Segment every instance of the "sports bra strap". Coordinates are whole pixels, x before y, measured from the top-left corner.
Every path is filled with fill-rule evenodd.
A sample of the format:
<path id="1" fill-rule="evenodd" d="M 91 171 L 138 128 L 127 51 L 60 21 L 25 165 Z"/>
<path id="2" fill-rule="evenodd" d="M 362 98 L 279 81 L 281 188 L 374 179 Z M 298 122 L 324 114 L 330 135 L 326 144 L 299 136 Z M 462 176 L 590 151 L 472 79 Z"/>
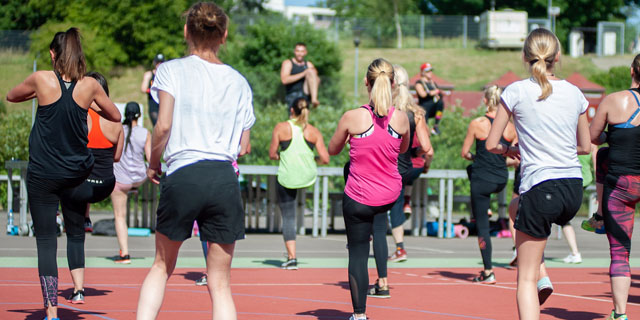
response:
<path id="1" fill-rule="evenodd" d="M 637 96 L 634 94 L 632 89 L 628 89 L 628 90 L 634 97 L 640 109 L 640 102 Z"/>

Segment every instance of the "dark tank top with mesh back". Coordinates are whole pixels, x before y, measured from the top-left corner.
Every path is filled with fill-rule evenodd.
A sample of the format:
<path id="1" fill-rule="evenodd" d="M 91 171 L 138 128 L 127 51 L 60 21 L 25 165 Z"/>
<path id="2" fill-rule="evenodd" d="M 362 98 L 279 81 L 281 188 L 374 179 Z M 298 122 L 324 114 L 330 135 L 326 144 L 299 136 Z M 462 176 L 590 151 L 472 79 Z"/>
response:
<path id="1" fill-rule="evenodd" d="M 486 148 L 486 140 L 476 139 L 476 152 L 473 164 L 472 165 L 472 179 L 480 179 L 494 183 L 506 183 L 508 179 L 508 172 L 504 156 L 489 152 Z M 510 145 L 511 144 L 502 137 L 501 137 L 500 142 L 506 145 Z M 493 119 L 487 116 L 484 116 L 492 123 L 493 123 Z"/>
<path id="2" fill-rule="evenodd" d="M 34 124 L 29 139 L 29 160 L 28 169 L 29 173 L 39 177 L 51 179 L 72 178 L 78 178 L 88 175 L 94 164 L 94 159 L 87 147 L 88 140 L 87 111 L 79 106 L 73 99 L 72 94 L 77 82 L 70 82 L 68 87 L 57 72 L 56 73 L 62 93 L 60 98 L 54 103 L 42 106 L 38 105 Z"/>
<path id="3" fill-rule="evenodd" d="M 640 126 L 634 126 L 629 123 L 637 116 L 640 111 L 640 101 L 636 95 L 640 89 L 630 90 L 638 105 L 638 108 L 625 124 L 617 125 L 609 125 L 608 128 L 609 133 L 607 139 L 609 146 L 609 173 L 616 176 L 629 175 L 640 175 L 640 144 L 637 142 L 640 141 Z"/>
<path id="4" fill-rule="evenodd" d="M 285 85 L 285 92 L 287 95 L 293 92 L 303 92 L 303 88 L 305 79 L 303 78 L 295 82 Z M 291 75 L 293 75 L 298 74 L 303 72 L 308 68 L 307 64 L 307 60 L 301 65 L 296 64 L 292 58 L 291 60 L 292 68 L 290 74 Z"/>
<path id="5" fill-rule="evenodd" d="M 413 166 L 411 159 L 412 153 L 411 146 L 413 145 L 413 141 L 416 129 L 415 117 L 412 111 L 407 111 L 407 115 L 409 120 L 410 128 L 410 136 L 409 147 L 407 151 L 403 153 L 398 156 L 398 169 L 401 176 L 405 176 L 410 173 Z"/>

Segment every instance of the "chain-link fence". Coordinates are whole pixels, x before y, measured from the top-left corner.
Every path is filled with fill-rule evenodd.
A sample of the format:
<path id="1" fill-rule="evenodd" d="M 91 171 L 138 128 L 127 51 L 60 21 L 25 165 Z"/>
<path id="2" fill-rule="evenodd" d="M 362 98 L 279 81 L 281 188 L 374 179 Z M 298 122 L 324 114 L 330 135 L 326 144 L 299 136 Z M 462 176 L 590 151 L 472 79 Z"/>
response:
<path id="1" fill-rule="evenodd" d="M 23 50 L 25 51 L 29 49 L 30 41 L 30 31 L 18 30 L 0 30 L 0 48 L 4 49 Z"/>

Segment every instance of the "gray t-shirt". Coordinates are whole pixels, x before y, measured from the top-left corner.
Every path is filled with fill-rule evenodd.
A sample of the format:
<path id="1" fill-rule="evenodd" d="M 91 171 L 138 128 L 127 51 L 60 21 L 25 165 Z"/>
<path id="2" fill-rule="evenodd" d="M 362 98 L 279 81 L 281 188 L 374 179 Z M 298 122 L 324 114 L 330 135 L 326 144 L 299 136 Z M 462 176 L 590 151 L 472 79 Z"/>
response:
<path id="1" fill-rule="evenodd" d="M 141 126 L 134 126 L 131 134 L 129 144 L 126 143 L 126 138 L 129 132 L 129 126 L 124 125 L 125 146 L 123 146 L 123 151 L 119 162 L 114 162 L 114 173 L 117 182 L 124 184 L 133 184 L 144 181 L 146 177 L 145 153 L 144 148 L 148 134 L 148 130 Z"/>

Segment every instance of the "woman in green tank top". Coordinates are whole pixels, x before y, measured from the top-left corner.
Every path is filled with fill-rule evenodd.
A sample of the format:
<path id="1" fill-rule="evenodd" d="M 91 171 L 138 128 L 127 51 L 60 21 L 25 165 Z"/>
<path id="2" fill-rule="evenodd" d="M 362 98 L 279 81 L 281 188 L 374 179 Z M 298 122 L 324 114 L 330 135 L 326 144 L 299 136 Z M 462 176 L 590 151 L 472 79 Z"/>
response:
<path id="1" fill-rule="evenodd" d="M 269 152 L 270 159 L 279 161 L 277 181 L 279 204 L 281 210 L 283 223 L 283 234 L 288 260 L 281 265 L 282 269 L 297 270 L 296 247 L 296 211 L 295 213 L 297 191 L 315 184 L 317 173 L 316 164 L 327 164 L 329 160 L 329 155 L 322 136 L 319 130 L 308 123 L 308 101 L 304 98 L 297 98 L 290 107 L 290 117 L 288 121 L 278 123 L 273 131 Z M 317 149 L 318 157 L 314 156 L 313 148 Z"/>

